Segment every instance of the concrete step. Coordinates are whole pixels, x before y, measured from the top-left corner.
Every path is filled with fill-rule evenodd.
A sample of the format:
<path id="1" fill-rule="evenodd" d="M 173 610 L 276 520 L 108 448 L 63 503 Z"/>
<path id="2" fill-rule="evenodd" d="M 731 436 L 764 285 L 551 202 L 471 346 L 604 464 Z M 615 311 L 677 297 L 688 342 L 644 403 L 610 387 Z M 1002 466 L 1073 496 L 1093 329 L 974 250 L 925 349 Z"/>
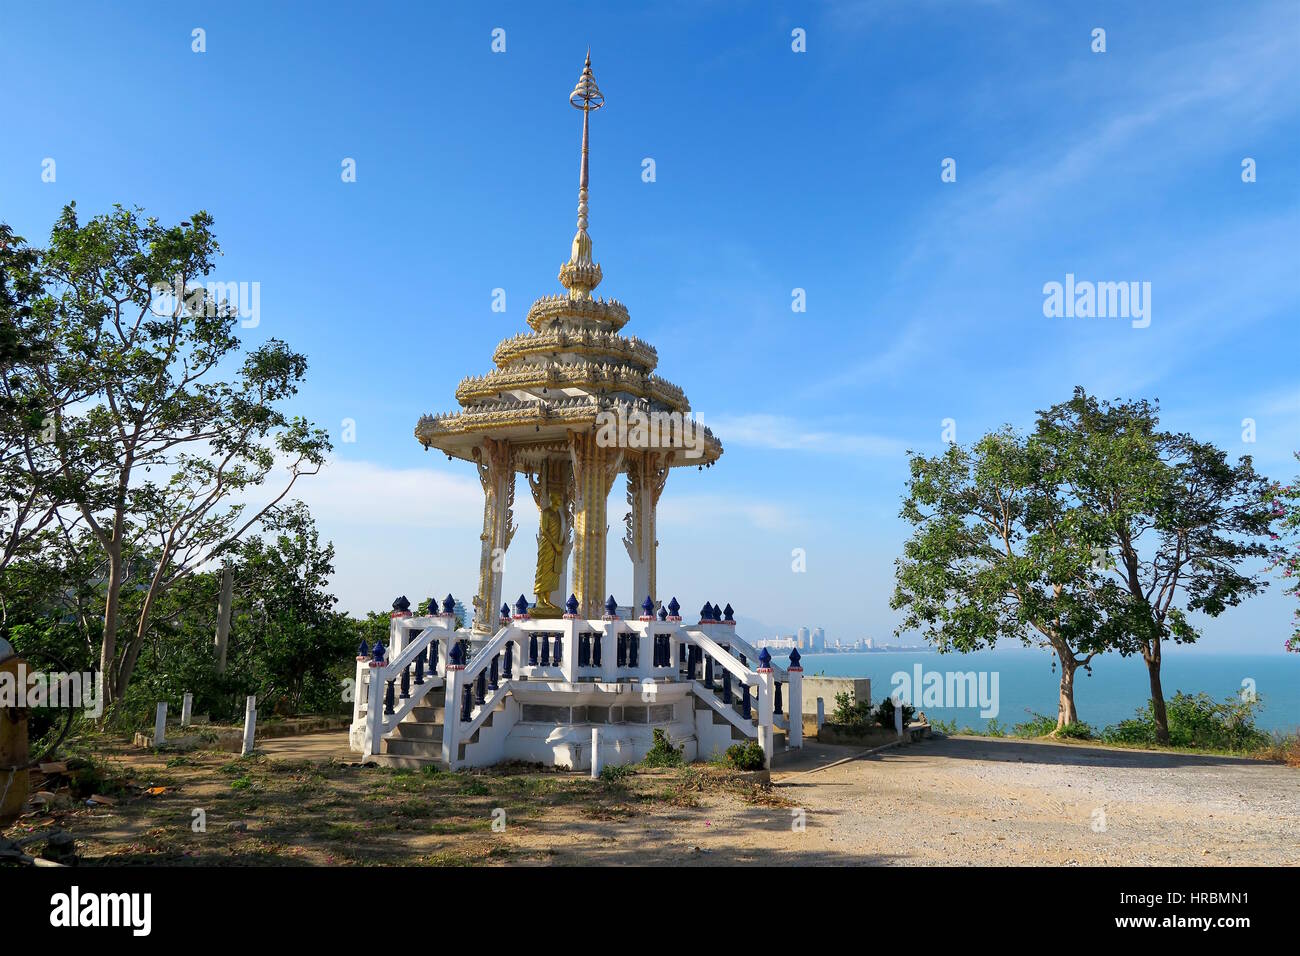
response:
<path id="1" fill-rule="evenodd" d="M 443 723 L 443 717 L 444 705 L 440 704 L 432 705 L 422 704 L 412 708 L 409 718 L 421 723 Z"/>
<path id="2" fill-rule="evenodd" d="M 388 737 L 383 740 L 383 755 L 423 757 L 433 759 L 441 759 L 441 740 Z"/>
<path id="3" fill-rule="evenodd" d="M 403 721 L 395 728 L 396 736 L 403 739 L 416 739 L 441 741 L 444 727 L 440 724 Z"/>
<path id="4" fill-rule="evenodd" d="M 399 769 L 419 770 L 431 765 L 441 769 L 446 769 L 444 762 L 439 758 L 433 758 L 417 756 L 389 754 L 384 753 L 370 757 L 378 766 Z"/>

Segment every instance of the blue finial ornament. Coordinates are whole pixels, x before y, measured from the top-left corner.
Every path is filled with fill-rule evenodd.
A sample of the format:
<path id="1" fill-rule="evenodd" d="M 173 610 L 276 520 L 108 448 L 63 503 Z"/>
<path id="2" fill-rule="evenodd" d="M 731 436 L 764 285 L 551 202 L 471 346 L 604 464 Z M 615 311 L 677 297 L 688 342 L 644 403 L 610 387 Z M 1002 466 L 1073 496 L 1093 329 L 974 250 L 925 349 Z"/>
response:
<path id="1" fill-rule="evenodd" d="M 459 641 L 453 641 L 451 644 L 451 649 L 449 653 L 449 664 L 456 666 L 463 666 L 465 662 L 465 654 L 463 644 Z"/>
<path id="2" fill-rule="evenodd" d="M 703 621 L 708 621 L 712 619 L 712 608 L 710 603 L 706 602 L 701 609 L 700 614 L 700 619 Z"/>
<path id="3" fill-rule="evenodd" d="M 661 606 L 658 613 L 658 619 L 661 621 L 665 621 L 668 616 L 668 612 L 665 607 Z"/>
<path id="4" fill-rule="evenodd" d="M 358 648 L 357 656 L 363 658 L 369 656 L 369 646 L 363 637 Z"/>
<path id="5" fill-rule="evenodd" d="M 402 612 L 408 611 L 410 607 L 410 603 L 406 596 L 402 595 L 395 599 L 392 604 L 393 611 Z"/>
<path id="6" fill-rule="evenodd" d="M 723 610 L 723 619 L 728 622 L 734 623 L 734 611 L 729 602 Z"/>
<path id="7" fill-rule="evenodd" d="M 571 594 L 565 605 L 567 613 L 572 615 L 576 615 L 578 610 L 579 604 L 575 594 Z"/>
<path id="8" fill-rule="evenodd" d="M 386 655 L 386 649 L 381 641 L 376 641 L 373 647 L 372 652 L 373 661 L 377 665 L 382 665 Z"/>
<path id="9" fill-rule="evenodd" d="M 618 608 L 617 601 L 611 593 L 605 603 L 605 609 L 607 613 L 612 616 L 616 614 Z"/>
<path id="10" fill-rule="evenodd" d="M 679 615 L 680 605 L 674 595 L 671 599 L 668 606 L 670 616 L 674 616 L 675 617 Z"/>
<path id="11" fill-rule="evenodd" d="M 515 606 L 516 614 L 520 616 L 527 616 L 529 606 L 525 595 L 521 594 L 518 599 Z"/>
<path id="12" fill-rule="evenodd" d="M 654 613 L 654 603 L 651 597 L 648 594 L 641 606 L 646 616 L 652 616 Z"/>
<path id="13" fill-rule="evenodd" d="M 503 603 L 500 609 L 500 614 L 502 618 L 510 618 L 510 608 L 508 604 L 503 602 Z"/>
<path id="14" fill-rule="evenodd" d="M 449 615 L 454 614 L 455 608 L 455 601 L 452 595 L 450 593 L 443 599 L 442 606 L 442 613 Z"/>
<path id="15" fill-rule="evenodd" d="M 791 650 L 789 657 L 790 662 L 789 666 L 793 668 L 798 667 L 801 657 L 797 647 Z"/>
<path id="16" fill-rule="evenodd" d="M 758 660 L 760 667 L 766 669 L 771 667 L 771 656 L 768 648 L 765 646 L 760 649 Z"/>

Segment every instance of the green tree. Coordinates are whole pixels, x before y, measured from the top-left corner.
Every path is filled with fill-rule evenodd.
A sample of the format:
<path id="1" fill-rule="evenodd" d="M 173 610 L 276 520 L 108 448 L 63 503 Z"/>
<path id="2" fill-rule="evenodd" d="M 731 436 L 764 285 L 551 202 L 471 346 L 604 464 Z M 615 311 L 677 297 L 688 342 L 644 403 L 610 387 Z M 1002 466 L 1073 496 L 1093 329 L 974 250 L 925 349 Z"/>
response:
<path id="1" fill-rule="evenodd" d="M 1277 484 L 1274 491 L 1275 503 L 1274 514 L 1280 521 L 1278 539 L 1283 542 L 1275 561 L 1275 568 L 1286 581 L 1285 593 L 1300 599 L 1300 478 L 1288 485 Z M 1286 651 L 1300 653 L 1300 607 L 1294 612 L 1292 633 L 1284 644 Z M 1300 462 L 1300 452 L 1295 456 Z"/>
<path id="2" fill-rule="evenodd" d="M 908 487 L 901 515 L 914 529 L 896 566 L 896 585 L 891 605 L 906 612 L 899 630 L 917 629 L 942 652 L 968 652 L 995 646 L 999 640 L 1017 640 L 1025 644 L 1052 648 L 1061 665 L 1057 730 L 1078 721 L 1074 674 L 1114 641 L 1117 589 L 1108 586 L 1094 559 L 1102 531 L 1064 492 L 1056 462 L 1042 446 L 1007 428 L 984 436 L 969 449 L 954 445 L 938 456 L 911 455 Z"/>
<path id="3" fill-rule="evenodd" d="M 1251 569 L 1275 554 L 1269 540 L 1275 515 L 1270 482 L 1256 473 L 1248 456 L 1231 465 L 1222 450 L 1188 435 L 1159 430 L 1158 405 L 1147 401 L 1103 403 L 1077 387 L 1072 399 L 1040 413 L 1034 438 L 1054 460 L 1054 480 L 1065 486 L 1091 529 L 1103 529 L 1112 560 L 1103 562 L 1109 583 L 1124 593 L 1115 647 L 1124 656 L 1140 654 L 1147 666 L 1157 741 L 1168 744 L 1169 732 L 1160 671 L 1166 642 L 1193 643 L 1201 633 L 1188 614 L 1197 611 L 1213 618 L 1267 586 L 1262 573 Z"/>
<path id="4" fill-rule="evenodd" d="M 168 590 L 232 549 L 245 533 L 273 512 L 301 475 L 316 473 L 330 447 L 324 432 L 282 410 L 306 372 L 306 359 L 274 338 L 245 353 L 236 331 L 237 310 L 201 285 L 219 251 L 208 213 L 171 227 L 121 207 L 82 223 L 71 204 L 64 209 L 42 258 L 43 298 L 35 313 L 44 321 L 38 337 L 53 346 L 33 364 L 33 378 L 55 411 L 52 443 L 65 493 L 104 555 L 106 581 L 99 668 L 106 705 L 124 696 L 159 602 Z M 248 503 L 270 477 L 279 460 L 285 474 L 261 505 Z M 75 388 L 87 397 L 72 405 L 57 400 Z M 132 555 L 148 564 L 131 568 Z"/>

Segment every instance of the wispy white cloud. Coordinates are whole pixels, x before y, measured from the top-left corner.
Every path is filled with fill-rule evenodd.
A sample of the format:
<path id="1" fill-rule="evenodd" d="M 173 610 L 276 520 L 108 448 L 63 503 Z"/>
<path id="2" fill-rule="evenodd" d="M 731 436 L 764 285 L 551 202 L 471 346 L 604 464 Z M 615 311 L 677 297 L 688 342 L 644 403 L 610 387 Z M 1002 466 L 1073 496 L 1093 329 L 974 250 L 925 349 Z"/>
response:
<path id="1" fill-rule="evenodd" d="M 711 417 L 706 423 L 725 443 L 776 450 L 808 451 L 869 457 L 892 457 L 904 455 L 907 443 L 891 437 L 872 434 L 819 428 L 791 417 L 767 414 L 747 414 L 749 415 Z"/>

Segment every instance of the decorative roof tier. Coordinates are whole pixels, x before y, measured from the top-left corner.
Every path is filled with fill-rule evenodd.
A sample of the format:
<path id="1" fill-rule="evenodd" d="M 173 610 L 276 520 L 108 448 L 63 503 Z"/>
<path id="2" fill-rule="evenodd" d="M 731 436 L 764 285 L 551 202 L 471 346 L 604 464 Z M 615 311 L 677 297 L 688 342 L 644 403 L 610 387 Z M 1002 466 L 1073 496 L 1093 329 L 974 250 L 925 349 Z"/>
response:
<path id="1" fill-rule="evenodd" d="M 586 329 L 573 330 L 560 328 L 541 332 L 518 334 L 500 343 L 494 353 L 494 362 L 502 369 L 530 358 L 551 356 L 564 357 L 571 355 L 607 358 L 642 368 L 645 372 L 652 372 L 657 365 L 657 351 L 649 344 L 635 337 L 625 337 L 609 332 Z"/>
<path id="2" fill-rule="evenodd" d="M 650 399 L 678 412 L 688 412 L 690 407 L 685 395 L 679 387 L 659 377 L 636 368 L 606 363 L 550 361 L 490 372 L 482 376 L 468 377 L 461 382 L 456 391 L 456 399 L 465 407 L 487 400 L 506 400 L 506 392 L 518 400 L 544 400 L 551 390 L 556 390 L 569 397 L 600 391 L 624 393 L 630 396 Z"/>
<path id="3" fill-rule="evenodd" d="M 526 470 L 547 456 L 566 456 L 570 432 L 586 432 L 601 426 L 601 414 L 687 417 L 691 407 L 683 389 L 653 373 L 660 358 L 653 347 L 639 339 L 618 334 L 630 319 L 626 306 L 614 299 L 595 298 L 592 293 L 604 277 L 600 265 L 592 259 L 592 241 L 588 231 L 589 114 L 604 105 L 604 98 L 594 80 L 589 55 L 569 101 L 584 112 L 577 225 L 569 260 L 560 268 L 559 279 L 567 294 L 540 297 L 529 309 L 525 322 L 535 331 L 517 334 L 499 343 L 493 355 L 496 370 L 461 380 L 455 394 L 463 409 L 460 413 L 421 417 L 414 433 L 423 445 L 466 460 L 477 461 L 485 438 L 510 440 L 515 470 Z M 662 466 L 709 465 L 723 453 L 721 444 L 706 427 L 691 423 L 702 437 L 695 446 L 663 457 Z"/>

